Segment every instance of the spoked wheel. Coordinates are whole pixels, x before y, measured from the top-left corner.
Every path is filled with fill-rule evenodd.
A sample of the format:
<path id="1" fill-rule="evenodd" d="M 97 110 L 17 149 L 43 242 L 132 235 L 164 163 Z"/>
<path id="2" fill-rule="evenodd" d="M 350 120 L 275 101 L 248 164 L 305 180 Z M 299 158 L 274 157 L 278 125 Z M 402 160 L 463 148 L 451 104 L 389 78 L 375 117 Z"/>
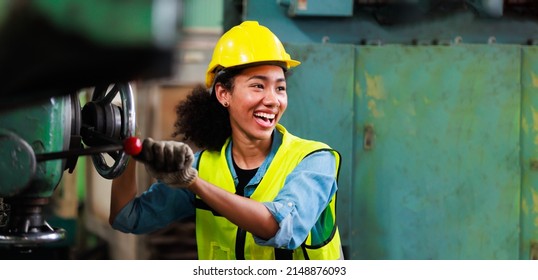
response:
<path id="1" fill-rule="evenodd" d="M 81 136 L 83 141 L 87 146 L 96 147 L 100 147 L 108 145 L 121 145 L 122 141 L 129 137 L 133 136 L 135 132 L 135 110 L 132 89 L 129 83 L 119 83 L 117 84 L 98 86 L 94 88 L 91 100 L 82 108 L 82 119 Z M 106 153 L 115 161 L 110 166 L 106 161 L 103 153 L 95 154 L 91 155 L 93 163 L 98 173 L 103 177 L 107 179 L 112 179 L 117 177 L 123 173 L 128 162 L 129 157 L 122 148 L 118 150 Z M 113 101 L 119 93 L 121 101 L 121 106 L 114 104 Z"/>

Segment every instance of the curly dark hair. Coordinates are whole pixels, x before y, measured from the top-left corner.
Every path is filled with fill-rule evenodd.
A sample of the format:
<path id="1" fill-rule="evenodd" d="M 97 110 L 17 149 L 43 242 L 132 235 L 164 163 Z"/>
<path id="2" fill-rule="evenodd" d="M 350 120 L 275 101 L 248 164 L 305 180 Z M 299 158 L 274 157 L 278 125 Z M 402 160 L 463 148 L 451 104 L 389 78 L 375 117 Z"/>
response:
<path id="1" fill-rule="evenodd" d="M 175 130 L 172 136 L 174 137 L 183 134 L 185 141 L 192 141 L 197 147 L 214 151 L 220 151 L 227 138 L 231 136 L 231 129 L 228 110 L 217 100 L 216 95 L 211 93 L 201 85 L 195 87 L 185 100 L 181 101 L 176 107 L 176 120 L 174 124 Z M 215 79 L 223 85 L 227 90 L 232 91 L 234 84 L 234 77 L 243 70 L 238 68 L 234 69 L 229 68 L 225 71 L 221 71 Z"/>
<path id="2" fill-rule="evenodd" d="M 226 140 L 231 134 L 231 130 L 228 111 L 220 104 L 214 94 L 210 94 L 203 86 L 196 86 L 185 100 L 181 101 L 176 107 L 176 120 L 174 124 L 175 130 L 172 136 L 174 137 L 183 134 L 185 141 L 192 141 L 197 147 L 210 150 L 219 151 Z"/>

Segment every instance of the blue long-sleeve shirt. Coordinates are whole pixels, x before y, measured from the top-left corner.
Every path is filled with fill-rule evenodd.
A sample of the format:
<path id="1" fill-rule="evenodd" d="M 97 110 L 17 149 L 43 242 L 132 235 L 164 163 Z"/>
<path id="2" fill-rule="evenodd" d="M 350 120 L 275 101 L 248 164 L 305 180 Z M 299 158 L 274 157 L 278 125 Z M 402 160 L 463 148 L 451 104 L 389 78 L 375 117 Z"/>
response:
<path id="1" fill-rule="evenodd" d="M 327 151 L 319 151 L 308 156 L 300 162 L 296 168 L 287 176 L 284 186 L 273 201 L 263 203 L 279 224 L 279 230 L 273 238 L 266 240 L 254 236 L 256 244 L 281 248 L 294 249 L 301 245 L 324 209 L 338 189 L 335 174 L 336 165 L 334 155 Z M 131 201 L 119 212 L 114 221 L 112 227 L 123 232 L 139 234 L 148 233 L 164 227 L 173 222 L 193 216 L 195 212 L 194 201 L 195 195 L 187 189 L 170 187 L 163 183 L 158 182 L 151 185 L 149 189 Z M 245 196 L 249 197 L 254 191 L 266 172 L 282 142 L 282 134 L 275 130 L 271 151 L 245 188 Z M 226 149 L 228 166 L 237 186 L 238 178 L 232 164 L 231 149 L 233 142 Z M 200 153 L 196 153 L 193 167 L 197 169 L 197 164 Z"/>

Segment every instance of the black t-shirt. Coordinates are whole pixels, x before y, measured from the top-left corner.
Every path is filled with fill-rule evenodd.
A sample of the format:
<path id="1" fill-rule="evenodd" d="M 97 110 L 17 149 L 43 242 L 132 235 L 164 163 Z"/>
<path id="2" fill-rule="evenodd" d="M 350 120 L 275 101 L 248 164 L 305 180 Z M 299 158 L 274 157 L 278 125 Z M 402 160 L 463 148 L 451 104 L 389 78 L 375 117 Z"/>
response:
<path id="1" fill-rule="evenodd" d="M 258 168 L 252 169 L 242 169 L 237 166 L 234 160 L 233 161 L 233 165 L 235 170 L 238 177 L 238 184 L 236 187 L 236 194 L 243 196 L 244 196 L 244 189 L 245 187 L 257 172 Z"/>

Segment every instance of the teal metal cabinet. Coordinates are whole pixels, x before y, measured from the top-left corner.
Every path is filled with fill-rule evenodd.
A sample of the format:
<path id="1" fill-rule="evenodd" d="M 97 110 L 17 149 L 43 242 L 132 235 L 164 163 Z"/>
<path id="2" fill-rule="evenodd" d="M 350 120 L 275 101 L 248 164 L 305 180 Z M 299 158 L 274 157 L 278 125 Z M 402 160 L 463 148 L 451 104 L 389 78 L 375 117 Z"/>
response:
<path id="1" fill-rule="evenodd" d="M 402 45 L 362 46 L 339 44 L 286 44 L 287 51 L 302 63 L 288 78 L 289 107 L 282 121 L 291 131 L 300 136 L 325 141 L 341 152 L 343 159 L 338 198 L 338 219 L 348 259 L 529 259 L 533 253 L 531 248 L 538 239 L 538 139 L 538 48 L 516 45 L 476 44 L 459 44 L 448 46 L 406 46 Z"/>
<path id="2" fill-rule="evenodd" d="M 367 204 L 368 212 L 356 214 L 360 227 L 367 229 L 357 239 L 357 246 L 368 249 L 357 253 L 358 258 L 423 259 L 518 259 L 518 238 L 520 183 L 519 153 L 520 77 L 520 54 L 518 46 L 462 45 L 444 47 L 406 47 L 402 46 L 366 47 L 357 49 L 357 115 L 355 121 L 361 126 L 371 125 L 374 129 L 375 141 L 371 150 L 357 149 L 356 156 L 363 163 L 354 165 L 356 191 L 353 196 L 358 204 Z M 365 137 L 359 129 L 354 136 L 358 138 Z"/>

